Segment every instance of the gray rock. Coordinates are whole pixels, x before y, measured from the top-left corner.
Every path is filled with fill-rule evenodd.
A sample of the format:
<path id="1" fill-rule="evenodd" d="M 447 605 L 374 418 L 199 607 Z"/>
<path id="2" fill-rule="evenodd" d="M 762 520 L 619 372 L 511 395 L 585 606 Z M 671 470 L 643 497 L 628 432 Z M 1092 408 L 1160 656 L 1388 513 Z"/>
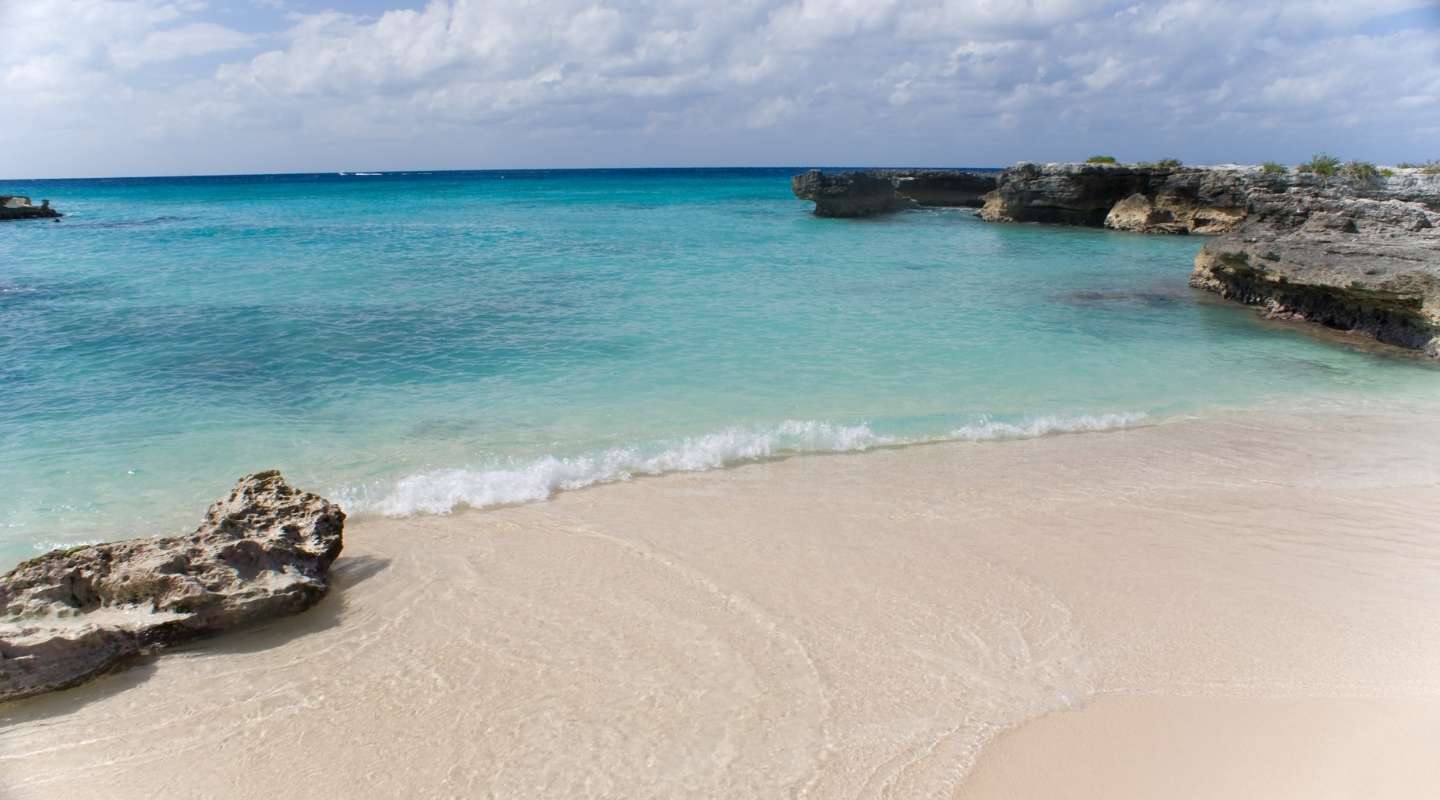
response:
<path id="1" fill-rule="evenodd" d="M 817 169 L 792 177 L 792 190 L 797 197 L 815 202 L 815 215 L 825 217 L 865 217 L 919 206 L 980 208 L 984 196 L 998 185 L 996 175 L 957 170 L 883 169 L 826 174 Z"/>
<path id="2" fill-rule="evenodd" d="M 988 221 L 1033 222 L 1094 226 L 1102 225 L 1110 211 L 1118 202 L 1137 194 L 1152 198 L 1168 172 L 1123 165 L 1083 164 L 1038 164 L 1022 162 L 1003 171 L 996 190 L 986 196 L 980 215 Z"/>
<path id="3" fill-rule="evenodd" d="M 1421 351 L 1431 358 L 1440 358 L 1440 230 L 1434 226 L 1440 218 L 1419 202 L 1286 194 L 1256 203 L 1248 220 L 1231 233 L 1208 242 L 1197 255 L 1190 284 L 1233 300 L 1263 307 L 1270 317 L 1305 320 L 1371 336 L 1380 341 Z"/>
<path id="4" fill-rule="evenodd" d="M 792 178 L 792 191 L 797 197 L 815 202 L 815 215 L 823 217 L 862 217 L 885 213 L 913 206 L 913 202 L 896 193 L 894 181 L 861 172 L 824 173 L 819 170 L 811 170 Z"/>
<path id="5" fill-rule="evenodd" d="M 982 207 L 984 196 L 998 186 L 998 174 L 953 170 L 876 170 L 869 173 L 875 176 L 889 178 L 895 184 L 897 193 L 919 206 L 930 207 L 955 207 L 978 208 Z"/>
<path id="6" fill-rule="evenodd" d="M 1140 232 L 1217 234 L 1233 230 L 1245 220 L 1256 206 L 1285 200 L 1358 198 L 1416 203 L 1432 211 L 1440 209 L 1440 177 L 1410 170 L 1366 182 L 1295 172 L 1273 174 L 1251 166 L 1184 167 L 1094 164 L 1036 164 L 1022 162 L 1003 171 L 996 190 L 987 196 L 980 216 L 994 222 L 1033 222 L 1112 227 Z"/>
<path id="7" fill-rule="evenodd" d="M 0 195 L 0 220 L 11 220 L 45 218 L 56 218 L 63 216 L 50 206 L 48 200 L 42 201 L 41 205 L 35 206 L 29 197 L 22 196 Z"/>
<path id="8" fill-rule="evenodd" d="M 243 477 L 228 496 L 212 505 L 198 529 L 188 536 L 129 540 L 54 551 L 19 565 L 0 580 L 0 701 L 71 687 L 122 665 L 134 656 L 184 640 L 264 619 L 301 612 L 319 600 L 328 589 L 327 570 L 341 551 L 344 513 L 334 502 L 291 488 L 275 470 Z"/>

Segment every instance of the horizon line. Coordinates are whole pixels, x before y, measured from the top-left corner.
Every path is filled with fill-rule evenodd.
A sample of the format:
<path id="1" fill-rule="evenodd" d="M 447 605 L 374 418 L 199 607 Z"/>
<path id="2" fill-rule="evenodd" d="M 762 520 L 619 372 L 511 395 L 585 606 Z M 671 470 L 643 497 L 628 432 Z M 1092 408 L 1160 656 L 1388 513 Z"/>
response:
<path id="1" fill-rule="evenodd" d="M 459 173 L 503 173 L 653 171 L 682 170 L 739 170 L 890 169 L 998 170 L 1002 170 L 1007 166 L 912 164 L 854 164 L 709 165 L 550 167 L 454 168 L 432 169 L 415 168 L 399 169 L 373 169 L 292 171 L 272 172 L 226 172 L 178 174 L 150 174 L 32 177 L 0 177 L 0 183 L 59 181 L 160 179 L 267 177 L 329 176 L 372 176 Z"/>

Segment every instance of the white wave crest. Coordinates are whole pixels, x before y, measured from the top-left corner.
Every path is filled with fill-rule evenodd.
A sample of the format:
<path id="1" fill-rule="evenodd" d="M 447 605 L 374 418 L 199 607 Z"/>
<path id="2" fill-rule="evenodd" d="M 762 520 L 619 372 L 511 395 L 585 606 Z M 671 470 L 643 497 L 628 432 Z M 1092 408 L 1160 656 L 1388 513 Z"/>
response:
<path id="1" fill-rule="evenodd" d="M 1144 413 L 1119 413 L 1090 416 L 1043 416 L 1017 423 L 983 420 L 963 426 L 952 431 L 946 439 L 958 441 L 977 441 L 1032 438 L 1061 433 L 1099 432 L 1134 426 L 1147 418 Z"/>
<path id="2" fill-rule="evenodd" d="M 733 427 L 716 432 L 652 445 L 614 448 L 594 454 L 571 457 L 545 456 L 532 461 L 487 468 L 446 468 L 409 475 L 387 488 L 359 487 L 336 490 L 332 495 L 351 513 L 374 513 L 392 517 L 419 514 L 444 514 L 460 507 L 478 508 L 543 500 L 563 491 L 647 475 L 708 470 L 750 461 L 792 454 L 863 451 L 871 447 L 949 441 L 973 441 L 1028 438 L 1060 433 L 1101 431 L 1130 426 L 1146 418 L 1144 414 L 1109 414 L 1097 416 L 1045 416 L 1018 423 L 982 420 L 958 428 L 941 437 L 908 438 L 879 435 L 866 425 L 841 425 L 818 421 L 787 421 L 768 429 Z"/>

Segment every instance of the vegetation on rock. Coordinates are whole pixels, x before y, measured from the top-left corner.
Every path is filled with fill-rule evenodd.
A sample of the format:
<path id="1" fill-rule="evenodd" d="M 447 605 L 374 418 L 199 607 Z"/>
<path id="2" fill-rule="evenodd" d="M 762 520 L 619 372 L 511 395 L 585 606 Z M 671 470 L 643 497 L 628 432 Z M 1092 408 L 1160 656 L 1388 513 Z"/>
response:
<path id="1" fill-rule="evenodd" d="M 1310 161 L 1300 164 L 1297 168 L 1300 172 L 1314 174 L 1324 177 L 1334 177 L 1341 167 L 1342 163 L 1339 158 L 1324 153 L 1313 155 Z"/>
<path id="2" fill-rule="evenodd" d="M 1373 182 L 1379 177 L 1380 173 L 1374 163 L 1353 160 L 1346 163 L 1339 169 L 1339 174 L 1357 184 L 1367 184 Z"/>

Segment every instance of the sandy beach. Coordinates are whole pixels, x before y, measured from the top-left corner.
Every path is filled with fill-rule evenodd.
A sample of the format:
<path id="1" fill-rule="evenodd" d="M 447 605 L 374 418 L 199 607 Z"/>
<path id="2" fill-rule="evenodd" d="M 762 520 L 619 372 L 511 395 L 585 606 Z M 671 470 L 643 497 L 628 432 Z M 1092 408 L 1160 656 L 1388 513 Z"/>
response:
<path id="1" fill-rule="evenodd" d="M 1440 415 L 1384 410 L 1341 415 L 1221 415 L 1110 432 L 794 458 L 699 474 L 676 474 L 562 494 L 549 502 L 441 516 L 358 520 L 349 526 L 332 594 L 304 615 L 188 647 L 74 690 L 0 706 L 0 794 L 7 798 L 100 797 L 1082 797 L 1424 797 L 1440 783 Z"/>

